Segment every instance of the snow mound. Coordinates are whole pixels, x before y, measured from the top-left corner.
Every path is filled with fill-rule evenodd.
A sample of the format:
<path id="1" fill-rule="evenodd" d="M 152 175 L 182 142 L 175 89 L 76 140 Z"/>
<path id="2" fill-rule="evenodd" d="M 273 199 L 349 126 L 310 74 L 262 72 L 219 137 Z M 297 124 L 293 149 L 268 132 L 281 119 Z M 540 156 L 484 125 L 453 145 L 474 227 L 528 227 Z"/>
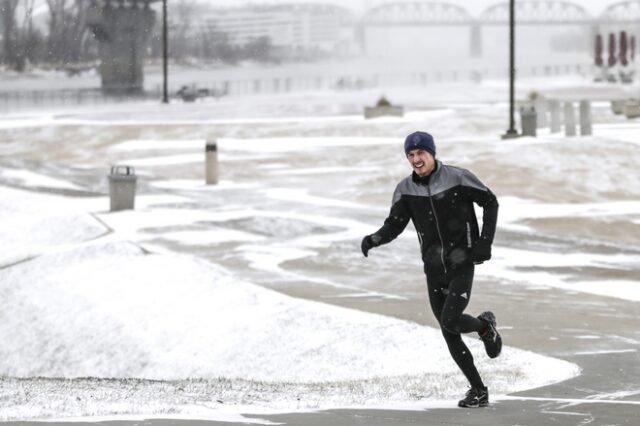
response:
<path id="1" fill-rule="evenodd" d="M 0 267 L 6 266 L 58 248 L 64 245 L 72 245 L 104 235 L 110 230 L 87 212 L 87 208 L 92 203 L 84 201 L 74 203 L 71 198 L 49 195 L 35 194 L 3 187 L 0 187 L 0 196 L 5 201 L 0 206 L 0 239 L 3 243 L 4 250 L 0 254 Z"/>
<path id="2" fill-rule="evenodd" d="M 257 381 L 307 383 L 353 381 L 387 377 L 438 375 L 461 375 L 445 350 L 439 331 L 396 319 L 293 298 L 255 285 L 239 281 L 227 272 L 204 261 L 180 254 L 146 255 L 133 244 L 122 242 L 100 243 L 96 242 L 46 255 L 0 271 L 0 288 L 3 304 L 0 314 L 0 333 L 7 337 L 0 350 L 0 375 L 15 377 L 65 377 L 139 378 L 165 380 L 226 378 Z M 479 360 L 479 367 L 505 372 L 507 377 L 517 377 L 519 385 L 540 385 L 574 376 L 578 371 L 572 364 L 509 348 L 499 362 L 482 359 L 484 350 L 478 340 L 468 342 Z"/>

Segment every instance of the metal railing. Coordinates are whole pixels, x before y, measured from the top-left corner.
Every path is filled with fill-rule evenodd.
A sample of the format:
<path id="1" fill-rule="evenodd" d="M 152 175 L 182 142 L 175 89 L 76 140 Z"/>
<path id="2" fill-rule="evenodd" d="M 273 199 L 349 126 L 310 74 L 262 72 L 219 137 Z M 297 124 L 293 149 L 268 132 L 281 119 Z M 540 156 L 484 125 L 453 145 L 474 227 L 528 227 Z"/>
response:
<path id="1" fill-rule="evenodd" d="M 212 98 L 320 91 L 355 91 L 381 87 L 424 86 L 441 83 L 470 82 L 478 83 L 484 80 L 508 78 L 508 71 L 502 68 L 482 68 L 473 70 L 467 69 L 436 70 L 424 71 L 384 73 L 372 73 L 367 75 L 317 76 L 289 76 L 265 78 L 248 78 L 232 80 L 196 82 L 171 86 L 169 91 L 171 98 L 186 101 L 194 101 L 200 98 Z M 7 113 L 34 110 L 58 109 L 129 102 L 162 101 L 162 86 L 159 84 L 152 89 L 138 94 L 127 94 L 123 93 L 105 94 L 99 89 L 66 89 L 7 91 L 0 91 L 0 113 Z M 534 67 L 518 68 L 518 77 L 549 77 L 561 75 L 594 75 L 594 67 L 589 64 L 566 64 L 562 65 L 541 65 Z"/>

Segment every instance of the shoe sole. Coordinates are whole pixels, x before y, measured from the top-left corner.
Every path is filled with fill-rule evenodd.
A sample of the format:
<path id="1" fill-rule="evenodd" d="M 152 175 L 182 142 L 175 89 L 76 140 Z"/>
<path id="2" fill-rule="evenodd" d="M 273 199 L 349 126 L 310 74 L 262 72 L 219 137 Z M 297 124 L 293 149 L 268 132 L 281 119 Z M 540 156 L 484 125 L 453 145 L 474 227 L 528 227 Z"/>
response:
<path id="1" fill-rule="evenodd" d="M 500 335 L 497 330 L 496 326 L 496 322 L 495 315 L 490 311 L 485 311 L 478 316 L 479 319 L 483 320 L 492 325 L 496 333 L 496 339 L 494 343 L 495 349 L 496 350 L 490 351 L 485 344 L 486 351 L 489 358 L 496 358 L 500 355 L 502 347 L 502 340 Z"/>
<path id="2" fill-rule="evenodd" d="M 487 355 L 491 358 L 496 358 L 501 354 L 502 344 L 502 342 L 501 337 L 497 332 L 496 330 L 497 336 L 495 343 L 494 342 L 495 347 L 495 351 L 490 351 L 492 352 L 487 351 Z"/>
<path id="3" fill-rule="evenodd" d="M 459 403 L 458 406 L 460 408 L 480 408 L 487 407 L 489 404 L 488 400 L 487 402 L 477 403 L 479 404 L 468 405 Z"/>

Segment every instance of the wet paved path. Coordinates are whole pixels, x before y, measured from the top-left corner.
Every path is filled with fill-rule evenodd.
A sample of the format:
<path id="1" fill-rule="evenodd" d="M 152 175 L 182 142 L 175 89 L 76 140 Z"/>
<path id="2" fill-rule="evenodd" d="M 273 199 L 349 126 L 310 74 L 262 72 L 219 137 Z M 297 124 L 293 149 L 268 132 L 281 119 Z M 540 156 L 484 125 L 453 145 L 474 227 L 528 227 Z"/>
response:
<path id="1" fill-rule="evenodd" d="M 495 398 L 489 407 L 482 409 L 458 409 L 452 401 L 452 408 L 417 411 L 370 410 L 331 410 L 312 413 L 248 416 L 288 425 L 428 425 L 526 425 L 535 426 L 558 425 L 638 425 L 640 420 L 640 331 L 637 326 L 640 313 L 638 303 L 556 289 L 517 287 L 479 280 L 476 284 L 474 297 L 469 309 L 475 312 L 484 301 L 490 301 L 504 324 L 502 331 L 506 344 L 570 361 L 579 365 L 583 371 L 578 377 L 561 383 Z M 408 316 L 421 323 L 432 323 L 431 318 L 420 314 L 420 303 L 391 304 L 358 301 L 358 309 L 406 318 Z M 142 421 L 126 421 L 106 422 L 115 425 L 137 425 L 204 424 L 219 425 L 231 423 L 157 419 Z"/>

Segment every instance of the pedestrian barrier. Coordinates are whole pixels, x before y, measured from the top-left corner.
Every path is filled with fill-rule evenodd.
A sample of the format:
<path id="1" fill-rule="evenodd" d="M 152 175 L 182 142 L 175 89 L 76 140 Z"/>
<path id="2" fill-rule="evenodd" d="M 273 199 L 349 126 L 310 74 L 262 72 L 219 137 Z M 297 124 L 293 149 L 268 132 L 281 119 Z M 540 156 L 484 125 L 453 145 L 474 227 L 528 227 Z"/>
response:
<path id="1" fill-rule="evenodd" d="M 592 121 L 591 106 L 589 102 L 585 100 L 581 100 L 579 105 L 580 125 L 580 132 L 581 136 L 588 136 L 592 135 Z"/>
<path id="2" fill-rule="evenodd" d="M 573 137 L 577 135 L 576 128 L 576 122 L 575 111 L 573 102 L 564 102 L 564 116 L 565 136 L 569 137 Z"/>
<path id="3" fill-rule="evenodd" d="M 560 104 L 558 100 L 550 100 L 548 104 L 550 113 L 550 133 L 557 133 L 561 131 L 562 119 L 560 109 Z"/>
<path id="4" fill-rule="evenodd" d="M 205 181 L 207 185 L 214 185 L 218 183 L 218 163 L 217 144 L 217 140 L 206 141 L 205 152 Z"/>

